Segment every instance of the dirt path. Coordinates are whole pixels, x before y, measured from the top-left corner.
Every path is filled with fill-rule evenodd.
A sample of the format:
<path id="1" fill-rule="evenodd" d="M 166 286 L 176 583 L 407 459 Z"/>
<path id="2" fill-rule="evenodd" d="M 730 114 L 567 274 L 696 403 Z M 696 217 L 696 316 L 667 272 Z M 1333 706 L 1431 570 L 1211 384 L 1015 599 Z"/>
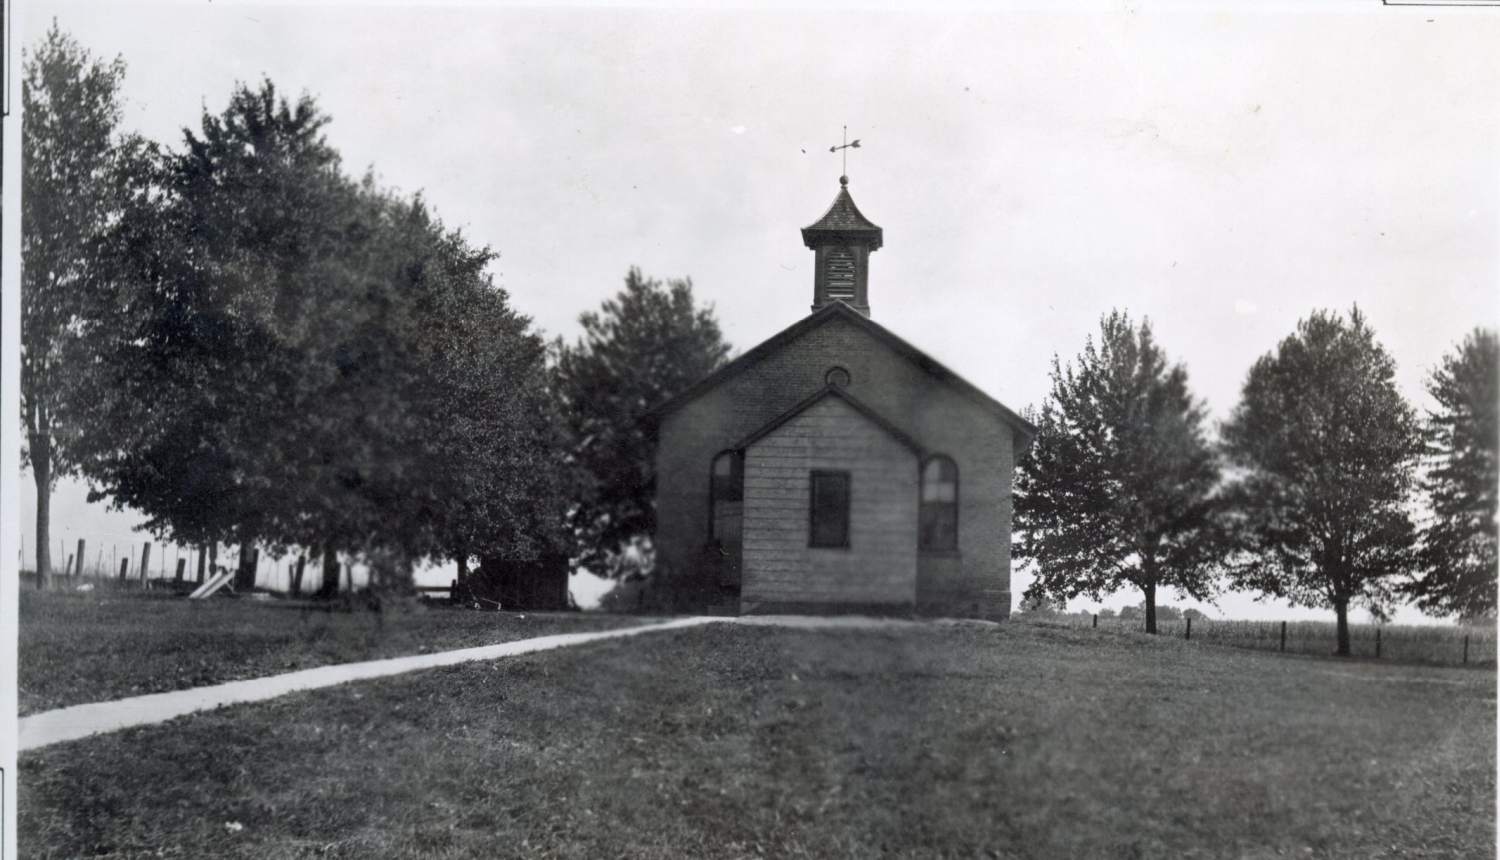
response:
<path id="1" fill-rule="evenodd" d="M 786 616 L 751 617 L 691 617 L 634 627 L 583 633 L 557 634 L 493 645 L 401 657 L 332 665 L 234 682 L 67 707 L 20 718 L 18 729 L 18 752 L 127 728 L 157 723 L 204 710 L 273 698 L 284 694 L 466 662 L 498 659 L 648 633 L 699 626 L 711 623 L 735 623 L 815 629 L 824 628 L 869 629 L 909 626 L 916 622 L 852 617 L 826 618 Z"/>

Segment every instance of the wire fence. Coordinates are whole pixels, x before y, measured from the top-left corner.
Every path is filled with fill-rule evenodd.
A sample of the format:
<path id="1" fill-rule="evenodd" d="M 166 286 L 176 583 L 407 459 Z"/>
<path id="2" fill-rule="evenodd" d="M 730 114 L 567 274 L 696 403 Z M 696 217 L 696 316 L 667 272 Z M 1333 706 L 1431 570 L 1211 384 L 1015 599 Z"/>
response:
<path id="1" fill-rule="evenodd" d="M 1454 665 L 1496 665 L 1497 653 L 1496 626 L 1349 624 L 1351 656 L 1404 662 Z M 1335 653 L 1337 642 L 1337 625 L 1330 621 L 1251 621 L 1217 620 L 1200 617 L 1192 619 L 1157 620 L 1158 635 L 1232 647 L 1326 656 Z M 1144 620 L 1079 614 L 1036 616 L 1018 615 L 1037 623 L 1087 627 L 1119 633 L 1145 633 Z"/>

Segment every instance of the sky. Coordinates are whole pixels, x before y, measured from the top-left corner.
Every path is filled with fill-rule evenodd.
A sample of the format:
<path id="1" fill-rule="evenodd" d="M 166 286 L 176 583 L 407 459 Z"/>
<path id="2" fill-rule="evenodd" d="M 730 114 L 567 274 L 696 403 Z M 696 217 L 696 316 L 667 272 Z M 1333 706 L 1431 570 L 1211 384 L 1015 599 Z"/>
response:
<path id="1" fill-rule="evenodd" d="M 234 84 L 268 77 L 287 94 L 310 93 L 332 120 L 327 133 L 351 174 L 372 169 L 384 185 L 422 194 L 448 224 L 500 253 L 492 275 L 547 334 L 576 337 L 578 316 L 618 290 L 629 265 L 661 278 L 689 276 L 739 352 L 755 345 L 809 312 L 813 257 L 797 231 L 824 213 L 838 191 L 842 126 L 863 145 L 849 156 L 850 191 L 865 215 L 885 229 L 885 246 L 869 262 L 872 317 L 1017 411 L 1044 399 L 1052 357 L 1071 358 L 1111 307 L 1148 319 L 1217 422 L 1232 410 L 1249 367 L 1315 309 L 1361 307 L 1397 363 L 1400 388 L 1421 409 L 1431 405 L 1422 381 L 1465 333 L 1500 316 L 1500 51 L 1500 13 L 1479 9 L 1388 7 L 1372 2 L 1165 5 L 1142 2 L 1071 4 L 1064 11 L 867 8 L 746 10 L 201 3 L 26 3 L 22 41 L 33 44 L 53 18 L 97 55 L 126 59 L 124 128 L 175 146 L 203 111 L 222 111 Z M 85 504 L 81 486 L 60 486 L 54 517 L 61 534 L 128 535 L 134 519 Z M 1231 594 L 1206 611 L 1228 617 L 1327 617 Z M 35 492 L 22 480 L 22 533 L 31 535 Z M 1138 604 L 1139 594 L 1121 593 L 1105 605 Z"/>

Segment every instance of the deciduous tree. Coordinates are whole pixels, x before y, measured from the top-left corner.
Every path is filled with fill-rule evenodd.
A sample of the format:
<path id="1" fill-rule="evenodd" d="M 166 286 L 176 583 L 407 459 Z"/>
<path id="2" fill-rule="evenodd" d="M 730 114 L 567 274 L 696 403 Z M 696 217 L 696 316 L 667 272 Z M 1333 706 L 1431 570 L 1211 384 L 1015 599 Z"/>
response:
<path id="1" fill-rule="evenodd" d="M 1349 655 L 1348 609 L 1358 601 L 1382 618 L 1395 596 L 1395 580 L 1412 567 L 1415 527 L 1409 506 L 1421 444 L 1416 416 L 1394 384 L 1395 363 L 1378 342 L 1364 315 L 1355 307 L 1347 318 L 1320 310 L 1298 323 L 1297 330 L 1251 367 L 1239 403 L 1223 428 L 1223 445 L 1237 478 L 1229 494 L 1242 553 L 1234 572 L 1238 584 L 1303 605 L 1333 607 L 1337 617 L 1337 654 Z"/>
<path id="2" fill-rule="evenodd" d="M 84 356 L 82 330 L 90 310 L 90 294 L 100 274 L 98 259 L 100 238 L 120 209 L 118 189 L 123 165 L 140 146 L 119 134 L 119 91 L 125 71 L 124 61 L 99 61 L 54 23 L 37 47 L 25 57 L 22 95 L 25 114 L 22 161 L 21 412 L 24 428 L 23 460 L 30 468 L 37 490 L 35 550 L 39 584 L 50 574 L 50 499 L 56 479 L 74 471 L 78 458 L 75 441 L 80 429 L 72 392 L 82 385 L 91 365 Z"/>
<path id="3" fill-rule="evenodd" d="M 1050 394 L 1036 419 L 1038 434 L 1019 471 L 1015 493 L 1017 556 L 1035 562 L 1038 575 L 1026 594 L 1047 594 L 1062 602 L 1084 594 L 1096 600 L 1125 586 L 1142 590 L 1147 631 L 1155 634 L 1157 589 L 1172 586 L 1200 600 L 1211 593 L 1216 565 L 1224 551 L 1215 496 L 1220 470 L 1202 429 L 1205 409 L 1189 392 L 1184 366 L 1169 363 L 1146 320 L 1136 328 L 1126 314 L 1116 311 L 1103 318 L 1098 345 L 1090 338 L 1075 364 L 1064 367 L 1054 358 Z"/>
<path id="4" fill-rule="evenodd" d="M 354 273 L 376 243 L 367 212 L 358 209 L 355 185 L 339 175 L 337 154 L 321 135 L 327 121 L 308 96 L 288 103 L 267 80 L 257 89 L 238 85 L 222 114 L 203 113 L 198 131 L 185 130 L 182 149 L 164 154 L 108 238 L 112 278 L 108 292 L 117 310 L 116 325 L 94 341 L 111 378 L 99 389 L 86 469 L 96 495 L 145 514 L 148 528 L 184 543 L 283 541 L 308 519 L 306 508 L 286 503 L 308 485 L 306 428 L 321 405 L 314 397 L 331 361 L 325 340 L 362 286 Z"/>
<path id="5" fill-rule="evenodd" d="M 111 235 L 121 325 L 101 363 L 113 374 L 88 467 L 98 493 L 147 515 L 149 528 L 184 541 L 314 547 L 331 563 L 340 552 L 379 560 L 381 585 L 400 590 L 419 558 L 534 552 L 538 544 L 555 545 L 564 508 L 557 485 L 559 451 L 546 383 L 545 345 L 485 272 L 495 254 L 446 229 L 424 203 L 345 177 L 322 132 L 328 120 L 308 96 L 289 102 L 267 81 L 255 89 L 237 87 L 225 112 L 203 115 L 200 132 L 185 132 L 184 148 L 164 158 L 152 186 Z"/>
<path id="6" fill-rule="evenodd" d="M 1432 373 L 1426 387 L 1439 406 L 1429 414 L 1424 430 L 1428 468 L 1421 483 L 1430 509 L 1430 519 L 1421 533 L 1420 572 L 1405 588 L 1425 611 L 1436 614 L 1494 618 L 1496 609 L 1497 575 L 1500 559 L 1497 555 L 1497 490 L 1500 486 L 1500 368 L 1500 343 L 1494 331 L 1476 328 Z"/>

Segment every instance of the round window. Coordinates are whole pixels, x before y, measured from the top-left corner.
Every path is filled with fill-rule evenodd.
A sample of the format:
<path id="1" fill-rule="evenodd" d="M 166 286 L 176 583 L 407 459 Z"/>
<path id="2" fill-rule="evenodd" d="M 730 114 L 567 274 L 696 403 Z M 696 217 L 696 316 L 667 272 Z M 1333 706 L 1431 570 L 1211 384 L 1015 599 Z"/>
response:
<path id="1" fill-rule="evenodd" d="M 840 388 L 847 387 L 850 383 L 850 375 L 848 371 L 842 367 L 833 367 L 826 372 L 825 381 L 828 385 Z"/>

